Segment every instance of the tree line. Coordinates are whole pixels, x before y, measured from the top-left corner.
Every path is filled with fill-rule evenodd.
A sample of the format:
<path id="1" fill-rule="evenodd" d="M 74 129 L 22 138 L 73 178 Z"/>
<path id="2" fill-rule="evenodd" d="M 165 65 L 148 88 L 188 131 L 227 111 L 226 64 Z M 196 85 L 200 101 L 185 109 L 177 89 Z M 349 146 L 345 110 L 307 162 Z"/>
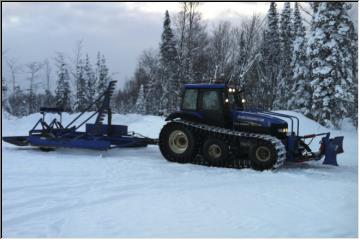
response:
<path id="1" fill-rule="evenodd" d="M 165 12 L 162 35 L 158 50 L 145 50 L 140 58 L 134 75 L 117 97 L 118 112 L 135 112 L 147 114 L 169 113 L 178 108 L 181 96 L 181 88 L 184 83 L 208 83 L 220 77 L 227 82 L 233 83 L 245 89 L 248 107 L 269 110 L 286 109 L 300 112 L 326 126 L 338 127 L 342 118 L 351 118 L 357 126 L 357 35 L 348 13 L 352 5 L 344 2 L 319 2 L 309 3 L 309 11 L 296 2 L 293 9 L 288 1 L 279 14 L 276 2 L 272 2 L 265 18 L 255 15 L 242 21 L 237 27 L 225 21 L 220 22 L 209 32 L 198 10 L 200 3 L 192 2 L 181 3 L 181 9 L 171 20 L 168 12 Z M 311 15 L 311 21 L 305 21 L 303 14 Z M 309 25 L 307 31 L 305 25 Z"/>
<path id="2" fill-rule="evenodd" d="M 348 12 L 352 5 L 345 2 L 319 2 L 309 3 L 306 9 L 298 2 L 292 8 L 289 2 L 284 3 L 282 11 L 278 11 L 276 2 L 271 2 L 267 15 L 263 17 L 257 15 L 244 19 L 235 26 L 226 21 L 220 21 L 210 30 L 201 16 L 198 2 L 182 2 L 178 13 L 171 16 L 166 10 L 158 49 L 145 49 L 140 57 L 132 78 L 113 97 L 112 104 L 114 111 L 120 113 L 167 114 L 177 110 L 181 101 L 182 87 L 185 83 L 207 83 L 220 78 L 244 89 L 248 107 L 267 110 L 287 109 L 300 112 L 326 126 L 339 127 L 342 118 L 351 118 L 357 126 L 357 35 Z M 57 79 L 57 87 L 53 95 L 47 86 L 45 94 L 34 94 L 34 81 L 40 69 L 44 69 L 47 76 L 50 69 L 49 64 L 30 64 L 26 66 L 30 87 L 26 93 L 13 83 L 13 92 L 7 99 L 6 110 L 15 115 L 25 115 L 36 111 L 40 103 L 55 103 L 69 111 L 81 111 L 94 97 L 105 89 L 110 78 L 105 58 L 99 54 L 93 67 L 88 56 L 83 57 L 79 46 L 74 61 L 69 64 L 61 53 L 56 57 Z M 10 75 L 14 80 L 17 67 L 9 63 Z M 71 91 L 71 83 L 75 83 L 74 92 Z M 305 19 L 304 14 L 309 15 L 310 21 Z"/>
<path id="3" fill-rule="evenodd" d="M 93 66 L 87 53 L 84 57 L 82 51 L 82 42 L 80 41 L 76 47 L 74 59 L 67 59 L 64 54 L 58 52 L 54 59 L 55 67 L 56 88 L 53 92 L 50 88 L 50 84 L 53 73 L 52 65 L 48 59 L 43 62 L 32 62 L 23 66 L 19 64 L 13 59 L 7 60 L 7 64 L 10 71 L 10 77 L 6 80 L 2 75 L 2 105 L 4 110 L 15 116 L 25 116 L 39 111 L 41 106 L 54 107 L 58 107 L 67 112 L 79 112 L 84 111 L 89 104 L 105 91 L 111 78 L 106 62 L 105 56 L 98 52 L 94 66 Z M 29 89 L 24 89 L 20 87 L 17 81 L 20 74 L 25 74 L 26 78 L 29 82 Z M 38 92 L 38 89 L 45 87 L 45 91 Z M 95 107 L 88 110 L 90 111 L 95 110 Z M 38 79 L 44 79 L 41 83 Z"/>

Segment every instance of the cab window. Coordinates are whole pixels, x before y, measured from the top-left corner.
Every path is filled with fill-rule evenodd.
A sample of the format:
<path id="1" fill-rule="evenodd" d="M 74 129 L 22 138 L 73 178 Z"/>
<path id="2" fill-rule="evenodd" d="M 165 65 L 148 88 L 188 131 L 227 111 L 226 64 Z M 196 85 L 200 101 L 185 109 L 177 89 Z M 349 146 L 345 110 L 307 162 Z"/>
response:
<path id="1" fill-rule="evenodd" d="M 220 104 L 219 100 L 218 93 L 217 91 L 204 91 L 202 97 L 202 109 L 205 110 L 219 111 L 220 109 Z"/>
<path id="2" fill-rule="evenodd" d="M 182 109 L 185 110 L 196 110 L 197 102 L 198 91 L 195 89 L 189 89 L 185 90 L 184 96 L 182 104 Z"/>

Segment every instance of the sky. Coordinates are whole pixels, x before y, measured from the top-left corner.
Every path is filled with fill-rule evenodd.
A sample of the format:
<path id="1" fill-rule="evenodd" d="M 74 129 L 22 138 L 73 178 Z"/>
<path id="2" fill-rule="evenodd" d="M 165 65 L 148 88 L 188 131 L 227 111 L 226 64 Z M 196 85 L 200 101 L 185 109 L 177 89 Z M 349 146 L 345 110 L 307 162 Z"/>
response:
<path id="1" fill-rule="evenodd" d="M 173 18 L 180 8 L 180 4 L 176 2 L 149 3 L 113 2 L 72 2 L 7 2 L 2 4 L 2 46 L 4 70 L 3 74 L 8 80 L 9 72 L 5 62 L 10 59 L 14 59 L 19 65 L 24 65 L 30 62 L 48 59 L 53 62 L 57 52 L 63 52 L 69 60 L 73 59 L 77 41 L 82 41 L 83 53 L 88 54 L 94 64 L 98 50 L 105 55 L 111 73 L 114 79 L 118 80 L 120 86 L 131 77 L 136 67 L 138 59 L 144 49 L 158 49 L 161 33 L 164 13 L 167 9 Z M 234 25 L 240 24 L 242 18 L 257 14 L 265 15 L 269 7 L 269 2 L 251 2 L 213 3 L 207 2 L 200 5 L 199 10 L 209 29 L 217 22 L 221 20 L 228 20 Z M 19 78 L 20 86 L 28 84 L 24 73 Z M 54 66 L 51 87 L 55 87 Z M 279 11 L 284 3 L 278 3 Z"/>

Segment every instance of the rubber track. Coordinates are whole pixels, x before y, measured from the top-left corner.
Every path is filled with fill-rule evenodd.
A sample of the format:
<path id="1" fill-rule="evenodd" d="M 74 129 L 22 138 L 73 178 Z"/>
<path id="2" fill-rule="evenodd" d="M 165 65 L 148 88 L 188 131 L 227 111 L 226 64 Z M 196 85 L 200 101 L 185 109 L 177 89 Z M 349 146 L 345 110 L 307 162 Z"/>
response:
<path id="1" fill-rule="evenodd" d="M 209 136 L 213 136 L 221 139 L 227 142 L 228 144 L 234 141 L 242 142 L 255 141 L 265 141 L 273 145 L 275 150 L 277 154 L 277 159 L 275 163 L 272 168 L 272 170 L 276 170 L 281 167 L 284 163 L 286 159 L 286 150 L 284 145 L 280 140 L 275 137 L 269 135 L 237 131 L 208 125 L 180 120 L 173 120 L 172 122 L 180 124 L 185 125 L 188 129 L 196 134 L 205 134 Z M 238 168 L 252 168 L 251 159 L 236 159 L 231 161 L 224 163 L 216 165 L 215 166 L 223 167 Z M 201 165 L 209 165 L 201 158 L 197 157 L 192 160 L 191 163 Z"/>

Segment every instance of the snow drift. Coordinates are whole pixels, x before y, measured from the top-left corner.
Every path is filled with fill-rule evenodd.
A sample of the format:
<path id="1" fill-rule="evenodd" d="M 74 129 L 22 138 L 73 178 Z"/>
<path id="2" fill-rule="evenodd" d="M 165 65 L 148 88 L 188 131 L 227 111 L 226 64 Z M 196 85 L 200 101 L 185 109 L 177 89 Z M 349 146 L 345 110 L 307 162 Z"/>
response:
<path id="1" fill-rule="evenodd" d="M 319 162 L 286 165 L 275 173 L 271 171 L 258 172 L 248 169 L 241 170 L 217 168 L 167 162 L 161 155 L 156 145 L 138 149 L 115 149 L 104 152 L 90 150 L 60 149 L 53 152 L 43 152 L 35 148 L 22 148 L 2 143 L 3 177 L 3 237 L 10 237 L 356 237 L 358 233 L 357 226 L 357 132 L 353 127 L 345 123 L 342 131 L 332 131 L 332 136 L 345 135 L 344 146 L 345 153 L 338 156 L 339 167 L 324 165 Z M 129 125 L 129 129 L 151 137 L 156 137 L 164 123 L 163 117 L 113 114 L 113 123 Z M 3 135 L 25 135 L 35 122 L 40 118 L 40 114 L 33 114 L 27 117 L 17 119 L 9 116 L 3 116 Z M 301 121 L 300 130 L 302 134 L 325 132 L 329 130 L 297 113 L 284 111 L 298 116 Z M 64 114 L 64 122 L 67 122 L 75 116 Z M 318 142 L 314 141 L 314 147 L 318 147 Z"/>

